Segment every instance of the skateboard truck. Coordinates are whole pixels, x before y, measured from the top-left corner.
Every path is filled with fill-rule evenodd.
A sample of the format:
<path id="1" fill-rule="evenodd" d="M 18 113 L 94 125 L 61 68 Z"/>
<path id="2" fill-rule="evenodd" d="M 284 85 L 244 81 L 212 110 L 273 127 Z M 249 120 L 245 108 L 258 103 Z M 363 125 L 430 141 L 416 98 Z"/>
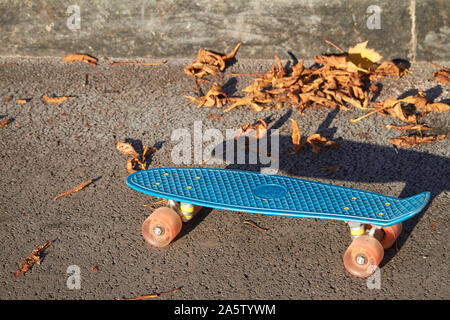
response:
<path id="1" fill-rule="evenodd" d="M 352 222 L 347 222 L 348 225 L 350 229 L 350 232 L 352 239 L 356 239 L 357 237 L 362 235 L 365 233 L 365 229 L 364 224 L 360 223 Z"/>
<path id="2" fill-rule="evenodd" d="M 191 220 L 200 210 L 203 207 L 195 206 L 189 203 L 185 203 L 172 200 L 168 200 L 168 207 L 174 210 L 179 215 L 183 222 L 187 222 Z"/>

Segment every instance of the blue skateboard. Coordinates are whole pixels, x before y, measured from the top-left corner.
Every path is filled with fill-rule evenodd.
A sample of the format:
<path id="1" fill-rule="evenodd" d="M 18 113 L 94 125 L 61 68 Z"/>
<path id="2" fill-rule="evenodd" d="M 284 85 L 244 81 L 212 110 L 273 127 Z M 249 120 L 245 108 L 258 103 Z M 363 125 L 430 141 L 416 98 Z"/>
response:
<path id="1" fill-rule="evenodd" d="M 158 168 L 139 171 L 128 176 L 127 183 L 129 187 L 145 194 L 167 199 L 167 207 L 158 208 L 145 220 L 142 230 L 145 240 L 155 247 L 167 246 L 181 230 L 182 222 L 188 222 L 202 207 L 243 212 L 291 217 L 341 220 L 348 223 L 353 241 L 344 255 L 344 265 L 351 274 L 361 277 L 366 277 L 373 273 L 383 258 L 384 250 L 393 245 L 401 231 L 401 222 L 410 218 L 421 211 L 430 200 L 430 193 L 426 192 L 402 199 L 350 188 L 277 175 L 269 175 L 252 172 L 224 169 L 202 168 Z"/>

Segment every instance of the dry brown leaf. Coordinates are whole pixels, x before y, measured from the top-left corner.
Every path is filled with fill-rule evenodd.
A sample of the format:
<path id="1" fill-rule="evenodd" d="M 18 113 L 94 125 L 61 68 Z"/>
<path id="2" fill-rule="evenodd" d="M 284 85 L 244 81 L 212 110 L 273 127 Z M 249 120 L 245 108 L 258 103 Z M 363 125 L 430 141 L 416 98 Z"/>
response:
<path id="1" fill-rule="evenodd" d="M 66 56 L 61 58 L 61 60 L 67 62 L 71 62 L 78 61 L 90 64 L 91 65 L 96 66 L 98 61 L 99 60 L 94 57 L 90 56 L 86 54 L 69 54 Z"/>
<path id="2" fill-rule="evenodd" d="M 384 115 L 389 114 L 400 119 L 405 122 L 417 122 L 417 115 L 415 114 L 407 113 L 404 109 L 402 104 L 406 105 L 409 104 L 416 104 L 420 107 L 423 106 L 424 101 L 422 97 L 408 97 L 403 99 L 387 98 L 387 99 L 375 104 L 379 107 L 370 112 L 365 115 L 355 119 L 352 119 L 351 122 L 354 123 L 376 113 L 379 113 Z M 426 98 L 425 101 L 426 104 Z"/>
<path id="3" fill-rule="evenodd" d="M 429 64 L 442 70 L 440 70 L 433 73 L 434 78 L 433 78 L 435 82 L 436 81 L 446 85 L 450 84 L 450 69 L 438 65 L 432 62 L 429 62 Z"/>
<path id="4" fill-rule="evenodd" d="M 99 271 L 99 266 L 97 265 L 95 266 L 93 266 L 89 269 L 92 269 L 90 270 L 96 273 L 100 272 Z"/>
<path id="5" fill-rule="evenodd" d="M 116 145 L 117 150 L 126 155 L 129 155 L 135 158 L 137 158 L 139 155 L 135 150 L 131 144 L 118 141 Z"/>
<path id="6" fill-rule="evenodd" d="M 0 120 L 0 127 L 3 127 L 9 124 L 10 122 L 11 124 L 11 119 L 5 118 L 7 119 Z"/>
<path id="7" fill-rule="evenodd" d="M 24 261 L 20 263 L 18 270 L 13 274 L 14 278 L 18 276 L 24 275 L 24 273 L 31 269 L 34 264 L 35 263 L 40 264 L 41 260 L 41 255 L 45 249 L 49 247 L 52 243 L 53 242 L 49 241 L 35 248 L 28 257 L 26 257 Z"/>
<path id="8" fill-rule="evenodd" d="M 15 100 L 17 102 L 15 103 L 21 104 L 25 104 L 31 100 L 32 99 L 19 99 Z"/>
<path id="9" fill-rule="evenodd" d="M 252 126 L 249 122 L 240 127 L 237 132 L 235 138 L 236 139 L 243 136 L 249 136 L 254 137 L 258 139 L 262 138 L 267 132 L 267 125 L 265 121 L 261 119 L 258 119 L 258 122 Z"/>
<path id="10" fill-rule="evenodd" d="M 407 148 L 416 146 L 437 141 L 444 139 L 449 135 L 442 135 L 422 137 L 414 135 L 415 136 L 402 136 L 387 140 L 391 143 L 398 146 Z"/>
<path id="11" fill-rule="evenodd" d="M 327 139 L 319 134 L 313 134 L 306 139 L 306 141 L 311 147 L 313 152 L 317 154 L 321 153 L 323 151 L 328 148 L 334 147 L 335 148 L 339 146 L 339 144 L 338 143 Z"/>
<path id="12" fill-rule="evenodd" d="M 256 223 L 251 220 L 247 220 L 249 219 L 243 221 L 244 224 L 247 224 L 261 231 L 266 231 L 269 229 L 261 227 L 256 224 Z"/>
<path id="13" fill-rule="evenodd" d="M 295 120 L 291 119 L 291 136 L 292 142 L 294 146 L 294 152 L 296 153 L 300 151 L 304 145 L 301 145 L 300 143 L 301 139 L 300 130 L 298 124 Z"/>
<path id="14" fill-rule="evenodd" d="M 142 156 L 137 152 L 135 150 L 131 144 L 118 141 L 115 147 L 122 153 L 131 156 L 132 158 L 127 159 L 126 169 L 130 174 L 142 169 L 143 170 L 147 169 L 147 162 L 152 154 L 158 150 L 157 148 L 144 145 L 142 149 Z"/>
<path id="15" fill-rule="evenodd" d="M 438 102 L 436 103 L 431 103 L 426 105 L 423 109 L 422 114 L 424 115 L 428 113 L 429 112 L 435 112 L 442 113 L 450 110 L 450 105 L 443 103 Z"/>
<path id="16" fill-rule="evenodd" d="M 9 96 L 5 98 L 4 97 L 4 102 L 8 102 L 12 100 L 14 98 L 10 96 Z"/>
<path id="17" fill-rule="evenodd" d="M 137 158 L 129 158 L 127 161 L 126 167 L 129 174 L 130 172 L 130 174 L 134 173 L 138 171 L 139 161 Z"/>
<path id="18" fill-rule="evenodd" d="M 221 119 L 223 116 L 224 115 L 216 114 L 209 114 L 206 116 L 210 119 L 215 120 Z"/>
<path id="19" fill-rule="evenodd" d="M 182 289 L 180 287 L 169 291 L 165 292 L 149 294 L 150 295 L 144 295 L 133 298 L 121 298 L 117 300 L 141 300 L 157 298 L 163 295 L 175 293 Z"/>
<path id="20" fill-rule="evenodd" d="M 149 208 L 155 209 L 161 206 L 167 206 L 168 201 L 167 199 L 163 199 L 161 200 L 147 204 L 143 205 L 145 207 L 151 207 Z"/>
<path id="21" fill-rule="evenodd" d="M 62 97 L 51 97 L 44 95 L 41 97 L 43 98 L 45 102 L 50 103 L 60 103 L 65 101 L 69 99 L 74 99 L 74 97 L 60 96 Z"/>
<path id="22" fill-rule="evenodd" d="M 220 85 L 219 86 L 217 82 L 214 82 L 212 86 L 205 96 L 199 97 L 198 98 L 189 96 L 185 96 L 185 97 L 190 99 L 190 103 L 198 102 L 199 103 L 197 107 L 199 108 L 203 106 L 212 107 L 212 106 L 216 106 L 219 108 L 227 104 L 228 100 L 227 96 Z"/>
<path id="23" fill-rule="evenodd" d="M 378 62 L 379 62 L 383 57 L 373 49 L 368 49 L 367 46 L 368 41 L 367 41 L 356 44 L 354 47 L 350 47 L 348 51 L 348 55 L 349 59 L 358 69 L 369 70 Z"/>
<path id="24" fill-rule="evenodd" d="M 148 66 L 152 66 L 163 65 L 167 63 L 167 61 L 155 62 L 131 62 L 127 61 L 125 62 L 114 62 L 110 63 L 111 66 L 118 65 L 131 65 Z"/>
<path id="25" fill-rule="evenodd" d="M 433 77 L 434 81 L 436 81 L 446 85 L 449 85 L 450 83 L 450 74 L 449 72 L 444 70 L 440 70 L 433 73 Z"/>
<path id="26" fill-rule="evenodd" d="M 199 50 L 196 60 L 189 65 L 184 68 L 184 72 L 188 75 L 200 78 L 207 75 L 214 75 L 219 76 L 219 71 L 223 71 L 226 66 L 226 62 L 235 57 L 235 56 L 241 45 L 241 42 L 236 45 L 236 46 L 230 53 L 223 55 L 218 54 L 208 50 L 203 49 Z"/>
<path id="27" fill-rule="evenodd" d="M 408 130 L 416 130 L 420 131 L 425 130 L 431 130 L 432 128 L 422 124 L 410 124 L 408 125 L 400 126 L 390 125 L 386 125 L 385 128 L 399 131 Z"/>
<path id="28" fill-rule="evenodd" d="M 81 190 L 93 182 L 93 180 L 91 179 L 87 181 L 80 184 L 73 188 L 58 195 L 53 199 L 56 200 L 61 197 L 75 193 Z"/>
<path id="29" fill-rule="evenodd" d="M 414 114 L 406 114 L 404 110 L 401 103 L 397 103 L 394 107 L 390 109 L 386 109 L 387 112 L 405 122 L 412 122 L 416 123 L 417 121 L 417 116 Z"/>
<path id="30" fill-rule="evenodd" d="M 410 72 L 409 71 L 405 66 L 404 66 L 400 64 L 398 65 L 392 61 L 385 61 L 380 65 L 369 75 L 369 79 L 371 80 L 375 80 L 388 76 L 397 76 L 397 79 L 399 79 L 404 75 Z"/>
<path id="31" fill-rule="evenodd" d="M 340 171 L 341 168 L 338 166 L 325 165 L 321 166 L 322 169 L 326 171 L 330 171 L 335 173 L 336 172 Z"/>
<path id="32" fill-rule="evenodd" d="M 143 147 L 143 151 L 141 161 L 138 163 L 140 164 L 142 169 L 144 170 L 147 169 L 147 161 L 153 153 L 155 153 L 158 149 L 154 147 L 151 147 L 146 145 L 144 146 Z"/>
<path id="33" fill-rule="evenodd" d="M 253 111 L 258 112 L 262 111 L 263 109 L 255 100 L 255 98 L 251 96 L 245 96 L 247 97 L 239 98 L 230 98 L 229 101 L 234 101 L 234 103 L 226 109 L 225 108 L 224 113 L 226 113 L 232 110 L 237 107 L 241 106 L 245 106 L 247 105 L 251 107 Z"/>

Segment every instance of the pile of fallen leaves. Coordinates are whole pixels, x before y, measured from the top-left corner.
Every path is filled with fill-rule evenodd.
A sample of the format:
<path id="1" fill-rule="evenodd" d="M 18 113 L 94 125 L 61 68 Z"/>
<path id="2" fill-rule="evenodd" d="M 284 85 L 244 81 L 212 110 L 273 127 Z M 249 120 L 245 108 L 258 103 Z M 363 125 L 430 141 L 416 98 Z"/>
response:
<path id="1" fill-rule="evenodd" d="M 138 153 L 130 143 L 126 143 L 118 141 L 116 147 L 121 153 L 132 157 L 128 158 L 126 166 L 127 170 L 130 174 L 135 172 L 139 170 L 143 170 L 147 169 L 147 161 L 151 158 L 149 157 L 159 149 L 145 145 L 144 145 L 142 149 L 142 155 Z"/>
<path id="2" fill-rule="evenodd" d="M 403 63 L 391 61 L 382 61 L 383 57 L 373 49 L 369 49 L 366 42 L 359 43 L 345 51 L 329 42 L 341 52 L 338 54 L 326 55 L 314 57 L 315 64 L 309 68 L 304 67 L 304 60 L 300 61 L 288 69 L 284 68 L 280 59 L 275 55 L 275 63 L 270 70 L 265 73 L 253 74 L 252 84 L 242 90 L 244 94 L 239 97 L 229 97 L 218 83 L 214 82 L 206 94 L 196 97 L 184 96 L 191 100 L 187 103 L 197 103 L 198 108 L 205 106 L 222 108 L 228 105 L 224 110 L 225 113 L 239 107 L 247 107 L 256 112 L 273 108 L 277 110 L 286 105 L 298 110 L 301 114 L 305 109 L 318 107 L 337 108 L 347 110 L 354 108 L 371 111 L 365 115 L 351 121 L 356 122 L 376 113 L 395 117 L 406 123 L 414 123 L 411 127 L 397 126 L 397 130 L 417 130 L 418 135 L 400 137 L 388 140 L 394 144 L 405 147 L 412 146 L 442 139 L 449 135 L 430 136 L 424 137 L 421 130 L 426 130 L 426 126 L 420 123 L 421 119 L 431 112 L 437 112 L 441 113 L 450 109 L 449 105 L 442 103 L 430 103 L 420 91 L 417 96 L 411 96 L 401 99 L 389 98 L 378 103 L 372 100 L 381 88 L 372 82 L 388 76 L 394 76 L 398 79 L 409 72 Z M 218 76 L 219 70 L 223 71 L 229 58 L 235 56 L 240 43 L 234 50 L 226 55 L 218 55 L 206 50 L 199 51 L 197 60 L 185 68 L 185 73 L 200 78 L 210 74 Z M 293 141 L 296 153 L 306 145 L 317 146 L 325 143 L 319 143 L 326 138 L 313 135 L 301 144 Z M 431 64 L 442 69 L 434 73 L 434 80 L 448 84 L 449 76 L 449 69 L 433 64 Z M 313 152 L 318 153 L 321 148 L 313 147 Z"/>
<path id="3" fill-rule="evenodd" d="M 373 50 L 366 47 L 367 41 L 349 48 L 347 52 L 333 55 L 313 57 L 316 64 L 309 68 L 305 68 L 303 60 L 297 63 L 287 70 L 283 66 L 281 60 L 275 55 L 275 65 L 266 73 L 257 74 L 251 85 L 243 89 L 244 95 L 240 97 L 228 97 L 218 84 L 214 83 L 211 89 L 203 97 L 187 97 L 193 102 L 199 102 L 198 107 L 205 106 L 216 106 L 220 108 L 227 104 L 232 104 L 223 111 L 228 112 L 237 107 L 247 106 L 257 112 L 272 107 L 279 108 L 284 104 L 288 104 L 301 112 L 309 107 L 323 107 L 348 109 L 352 107 L 363 109 L 368 109 L 371 95 L 379 88 L 375 86 L 367 86 L 370 81 L 379 79 L 383 77 L 395 75 L 399 78 L 407 72 L 407 70 L 391 61 L 380 62 L 382 56 Z M 193 63 L 185 68 L 186 73 L 194 68 L 198 63 Z M 209 74 L 205 70 L 197 72 L 201 76 Z M 226 63 L 222 62 L 220 66 L 224 67 Z M 204 50 L 201 51 L 204 56 Z"/>

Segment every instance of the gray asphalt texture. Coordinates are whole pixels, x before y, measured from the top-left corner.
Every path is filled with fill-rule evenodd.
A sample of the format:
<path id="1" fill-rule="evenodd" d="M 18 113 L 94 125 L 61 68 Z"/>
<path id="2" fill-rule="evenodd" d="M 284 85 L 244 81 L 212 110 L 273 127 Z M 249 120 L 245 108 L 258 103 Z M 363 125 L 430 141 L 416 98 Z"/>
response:
<path id="1" fill-rule="evenodd" d="M 237 109 L 218 119 L 212 119 L 209 114 L 222 114 L 220 109 L 185 106 L 185 95 L 196 95 L 193 81 L 183 73 L 183 67 L 192 60 L 170 60 L 164 66 L 110 66 L 109 61 L 101 58 L 97 68 L 81 63 L 65 63 L 56 58 L 1 58 L 0 63 L 0 120 L 11 117 L 14 121 L 0 130 L 0 299 L 106 299 L 127 298 L 181 288 L 177 293 L 163 295 L 163 299 L 449 299 L 449 199 L 450 151 L 448 139 L 409 149 L 395 148 L 387 140 L 402 134 L 380 127 L 390 124 L 402 124 L 394 118 L 374 115 L 352 125 L 349 120 L 366 113 L 361 110 L 340 111 L 308 109 L 302 115 L 288 107 L 255 113 L 246 108 Z M 152 211 L 143 205 L 159 200 L 127 188 L 126 157 L 116 150 L 117 140 L 132 142 L 138 149 L 144 144 L 161 148 L 152 156 L 150 167 L 174 166 L 170 153 L 178 142 L 170 140 L 173 129 L 182 128 L 193 130 L 194 121 L 202 121 L 203 129 L 233 129 L 259 118 L 267 119 L 269 127 L 280 129 L 281 153 L 292 151 L 289 117 L 298 121 L 303 136 L 319 133 L 340 143 L 340 149 L 328 150 L 317 156 L 307 149 L 296 155 L 281 157 L 279 174 L 351 187 L 398 197 L 406 197 L 424 191 L 432 192 L 432 201 L 422 213 L 405 222 L 397 247 L 387 250 L 381 266 L 381 289 L 369 289 L 366 280 L 348 275 L 341 259 L 351 241 L 347 226 L 342 222 L 312 219 L 300 219 L 229 212 L 218 210 L 206 210 L 186 225 L 173 243 L 163 249 L 151 248 L 141 237 L 141 224 Z M 449 102 L 449 88 L 432 80 L 433 68 L 424 62 L 412 65 L 412 72 L 400 80 L 384 79 L 379 100 L 413 94 L 420 88 L 430 100 Z M 249 77 L 229 77 L 229 72 L 259 72 L 267 70 L 273 61 L 241 60 L 229 67 L 219 82 L 232 96 L 241 94 L 240 89 L 250 83 Z M 36 247 L 47 241 L 55 241 L 46 251 L 42 263 L 14 280 L 13 275 L 22 260 Z M 449 113 L 428 115 L 425 119 L 439 133 L 448 131 Z M 66 285 L 69 265 L 78 265 L 81 271 L 81 289 L 69 290 Z M 89 179 L 97 179 L 80 192 L 53 201 L 54 196 Z M 46 104 L 41 95 L 72 96 L 77 98 L 58 104 Z M 214 167 L 259 170 L 255 165 L 224 165 Z M 268 230 L 262 231 L 243 222 L 248 219 Z M 338 173 L 324 170 L 325 165 L 340 166 Z M 16 104 L 14 99 L 34 97 L 26 104 Z M 98 273 L 90 270 L 98 265 Z M 13 100 L 4 102 L 9 95 Z"/>

